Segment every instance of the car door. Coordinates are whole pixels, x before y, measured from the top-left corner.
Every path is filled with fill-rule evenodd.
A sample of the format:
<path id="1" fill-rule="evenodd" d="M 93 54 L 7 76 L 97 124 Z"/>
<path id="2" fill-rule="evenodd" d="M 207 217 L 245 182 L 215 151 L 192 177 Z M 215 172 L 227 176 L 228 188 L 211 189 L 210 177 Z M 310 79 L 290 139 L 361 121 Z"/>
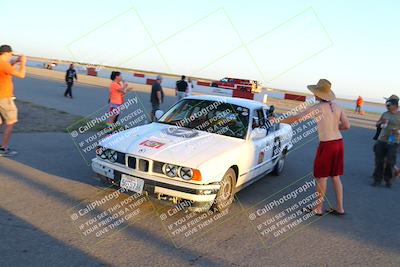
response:
<path id="1" fill-rule="evenodd" d="M 267 119 L 265 124 L 267 129 L 267 133 L 269 140 L 268 155 L 270 164 L 269 165 L 271 169 L 273 168 L 277 158 L 279 157 L 281 150 L 281 143 L 279 130 L 280 126 L 279 123 L 271 123 L 270 120 L 273 116 L 273 115 L 269 109 L 265 108 L 263 109 L 264 113 Z"/>
<path id="2" fill-rule="evenodd" d="M 273 155 L 274 141 L 275 136 L 273 132 L 268 134 L 264 137 L 253 140 L 251 140 L 253 148 L 253 166 L 251 170 L 251 174 L 249 178 L 251 179 L 256 177 L 266 172 L 272 168 L 272 163 L 271 159 Z M 267 129 L 267 134 L 268 130 L 266 124 L 266 119 L 265 114 L 262 108 L 254 110 L 252 128 L 254 129 L 260 127 Z"/>

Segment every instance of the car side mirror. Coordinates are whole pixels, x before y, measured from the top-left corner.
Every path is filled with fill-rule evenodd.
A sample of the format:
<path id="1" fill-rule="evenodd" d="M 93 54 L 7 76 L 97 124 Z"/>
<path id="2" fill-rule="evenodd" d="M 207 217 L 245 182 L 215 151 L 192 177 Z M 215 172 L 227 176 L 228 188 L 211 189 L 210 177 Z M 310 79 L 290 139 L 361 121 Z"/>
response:
<path id="1" fill-rule="evenodd" d="M 253 141 L 254 140 L 260 139 L 266 137 L 267 133 L 267 130 L 266 129 L 261 127 L 262 128 L 256 128 L 252 130 L 250 137 Z"/>
<path id="2" fill-rule="evenodd" d="M 155 115 L 156 120 L 159 120 L 164 114 L 165 113 L 161 110 L 158 110 L 156 111 L 154 117 Z"/>

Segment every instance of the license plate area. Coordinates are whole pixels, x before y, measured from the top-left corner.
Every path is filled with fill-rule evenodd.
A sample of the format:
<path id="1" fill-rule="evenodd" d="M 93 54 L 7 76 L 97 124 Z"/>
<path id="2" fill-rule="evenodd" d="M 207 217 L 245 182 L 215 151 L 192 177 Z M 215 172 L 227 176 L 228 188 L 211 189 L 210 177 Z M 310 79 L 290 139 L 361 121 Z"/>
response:
<path id="1" fill-rule="evenodd" d="M 144 180 L 143 180 L 139 178 L 124 174 L 121 174 L 120 187 L 137 193 L 142 194 L 144 186 Z"/>

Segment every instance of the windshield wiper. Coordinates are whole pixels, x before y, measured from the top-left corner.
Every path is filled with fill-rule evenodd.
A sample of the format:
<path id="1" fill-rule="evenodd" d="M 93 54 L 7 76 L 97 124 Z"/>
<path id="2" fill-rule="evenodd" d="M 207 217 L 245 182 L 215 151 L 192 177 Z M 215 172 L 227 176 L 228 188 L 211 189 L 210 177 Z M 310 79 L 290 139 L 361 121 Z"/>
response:
<path id="1" fill-rule="evenodd" d="M 154 121 L 161 124 L 174 125 L 174 126 L 176 125 L 170 122 L 162 121 Z"/>

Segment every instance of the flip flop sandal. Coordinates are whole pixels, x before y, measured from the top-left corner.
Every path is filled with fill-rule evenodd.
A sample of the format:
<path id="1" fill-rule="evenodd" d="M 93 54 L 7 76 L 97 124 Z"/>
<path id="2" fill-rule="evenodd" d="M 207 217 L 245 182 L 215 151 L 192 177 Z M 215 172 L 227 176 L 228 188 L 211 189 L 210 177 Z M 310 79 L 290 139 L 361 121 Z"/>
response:
<path id="1" fill-rule="evenodd" d="M 333 209 L 329 209 L 326 211 L 330 214 L 338 216 L 342 216 L 346 214 L 344 211 L 343 213 L 336 211 L 338 210 Z"/>
<path id="2" fill-rule="evenodd" d="M 323 213 L 318 213 L 314 212 L 314 210 L 307 207 L 304 207 L 303 210 L 303 212 L 309 213 L 313 213 L 317 216 L 323 216 Z"/>

